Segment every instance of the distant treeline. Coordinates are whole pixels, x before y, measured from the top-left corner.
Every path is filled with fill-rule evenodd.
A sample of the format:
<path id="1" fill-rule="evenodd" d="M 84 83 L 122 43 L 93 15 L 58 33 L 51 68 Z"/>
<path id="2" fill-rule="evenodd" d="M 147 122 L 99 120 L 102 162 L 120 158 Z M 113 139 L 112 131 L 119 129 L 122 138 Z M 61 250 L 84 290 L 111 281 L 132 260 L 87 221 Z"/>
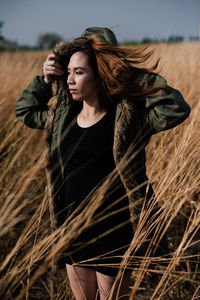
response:
<path id="1" fill-rule="evenodd" d="M 36 50 L 48 50 L 53 48 L 56 43 L 62 40 L 66 40 L 63 37 L 56 33 L 52 33 L 52 32 L 44 34 L 40 34 L 37 39 L 36 45 L 35 46 L 23 45 L 18 44 L 16 41 L 12 41 L 7 39 L 3 36 L 1 32 L 4 22 L 0 20 L 0 51 L 4 51 L 29 50 L 35 51 Z M 191 36 L 187 38 L 178 35 L 176 36 L 170 36 L 166 39 L 157 39 L 146 37 L 138 41 L 139 40 L 127 40 L 120 43 L 120 45 L 124 45 L 128 46 L 141 44 L 156 43 L 172 43 L 193 42 L 199 42 L 200 40 L 198 36 Z"/>
<path id="2" fill-rule="evenodd" d="M 198 36 L 191 36 L 186 38 L 182 36 L 177 35 L 175 36 L 170 36 L 166 39 L 157 39 L 146 37 L 142 39 L 139 41 L 135 40 L 125 41 L 121 44 L 125 45 L 132 45 L 154 43 L 174 43 L 191 42 L 199 42 L 200 40 Z"/>

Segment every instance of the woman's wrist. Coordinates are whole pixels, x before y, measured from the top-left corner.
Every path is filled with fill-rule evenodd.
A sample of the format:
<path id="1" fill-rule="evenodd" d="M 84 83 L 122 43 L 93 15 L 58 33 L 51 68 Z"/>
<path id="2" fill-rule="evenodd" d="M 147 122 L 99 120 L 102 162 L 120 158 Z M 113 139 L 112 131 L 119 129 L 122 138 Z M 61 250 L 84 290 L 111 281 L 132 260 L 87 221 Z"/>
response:
<path id="1" fill-rule="evenodd" d="M 45 75 L 43 78 L 44 82 L 48 85 L 52 83 L 52 80 L 49 80 Z"/>

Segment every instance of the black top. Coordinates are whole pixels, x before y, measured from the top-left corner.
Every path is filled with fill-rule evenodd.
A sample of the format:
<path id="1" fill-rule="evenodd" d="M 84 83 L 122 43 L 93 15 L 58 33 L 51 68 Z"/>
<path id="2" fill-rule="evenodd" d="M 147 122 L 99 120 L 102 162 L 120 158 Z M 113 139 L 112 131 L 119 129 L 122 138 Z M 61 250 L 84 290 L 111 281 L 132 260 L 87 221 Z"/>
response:
<path id="1" fill-rule="evenodd" d="M 67 135 L 64 142 L 65 150 L 65 176 L 66 180 L 65 189 L 65 206 L 71 206 L 70 211 L 73 211 L 92 190 L 114 169 L 115 165 L 113 155 L 113 141 L 114 133 L 115 111 L 111 110 L 104 115 L 98 122 L 91 126 L 86 128 L 80 127 L 76 122 Z"/>

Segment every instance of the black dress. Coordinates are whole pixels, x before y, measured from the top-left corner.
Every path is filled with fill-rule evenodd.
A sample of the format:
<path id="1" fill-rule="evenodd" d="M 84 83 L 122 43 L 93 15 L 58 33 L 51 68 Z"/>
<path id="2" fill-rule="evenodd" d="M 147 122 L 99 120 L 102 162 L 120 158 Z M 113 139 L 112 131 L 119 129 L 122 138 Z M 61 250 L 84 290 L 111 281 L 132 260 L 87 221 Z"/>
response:
<path id="1" fill-rule="evenodd" d="M 113 145 L 115 114 L 115 110 L 110 110 L 104 115 L 102 119 L 90 127 L 82 128 L 76 122 L 65 138 L 63 145 L 65 156 L 65 179 L 66 177 L 64 205 L 66 209 L 66 219 L 73 213 L 92 190 L 101 186 L 109 174 L 114 170 L 115 166 L 113 155 Z M 112 214 L 96 224 L 82 232 L 66 252 L 73 254 L 65 257 L 65 262 L 69 264 L 75 263 L 79 263 L 79 266 L 88 266 L 93 269 L 102 273 L 113 276 L 117 274 L 121 258 L 129 245 L 133 236 L 128 205 L 128 198 L 124 196 L 124 199 L 113 205 L 115 201 L 125 194 L 125 190 L 118 176 L 107 188 L 103 198 L 103 202 L 98 208 L 93 217 L 100 212 L 106 210 L 105 216 Z M 84 244 L 110 230 L 111 232 L 93 242 L 88 245 L 84 246 Z M 77 247 L 82 243 L 81 250 Z M 87 262 L 86 259 L 96 258 Z M 124 210 L 118 212 L 122 207 Z M 77 213 L 73 216 L 76 218 Z"/>

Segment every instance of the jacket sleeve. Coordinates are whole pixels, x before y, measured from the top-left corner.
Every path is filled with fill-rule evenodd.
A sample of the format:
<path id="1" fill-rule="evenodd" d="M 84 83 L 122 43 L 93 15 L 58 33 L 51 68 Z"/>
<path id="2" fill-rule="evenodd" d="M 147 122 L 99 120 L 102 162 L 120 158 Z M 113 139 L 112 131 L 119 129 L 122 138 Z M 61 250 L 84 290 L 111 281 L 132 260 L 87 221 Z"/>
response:
<path id="1" fill-rule="evenodd" d="M 145 104 L 147 112 L 146 114 L 147 122 L 153 133 L 155 133 L 172 128 L 183 122 L 190 114 L 190 107 L 183 97 L 181 93 L 177 90 L 173 88 L 168 86 L 165 79 L 157 74 L 153 73 L 148 75 L 148 79 L 144 81 L 154 87 L 158 87 L 159 89 L 156 95 L 152 97 L 147 97 L 145 100 Z"/>
<path id="2" fill-rule="evenodd" d="M 47 104 L 49 100 L 52 96 L 51 91 L 51 85 L 47 85 L 44 81 L 42 76 L 36 76 L 32 81 L 25 89 L 19 97 L 17 98 L 15 106 L 15 113 L 17 118 L 26 125 L 31 128 L 43 129 L 45 125 L 47 118 L 48 111 L 49 109 Z"/>

